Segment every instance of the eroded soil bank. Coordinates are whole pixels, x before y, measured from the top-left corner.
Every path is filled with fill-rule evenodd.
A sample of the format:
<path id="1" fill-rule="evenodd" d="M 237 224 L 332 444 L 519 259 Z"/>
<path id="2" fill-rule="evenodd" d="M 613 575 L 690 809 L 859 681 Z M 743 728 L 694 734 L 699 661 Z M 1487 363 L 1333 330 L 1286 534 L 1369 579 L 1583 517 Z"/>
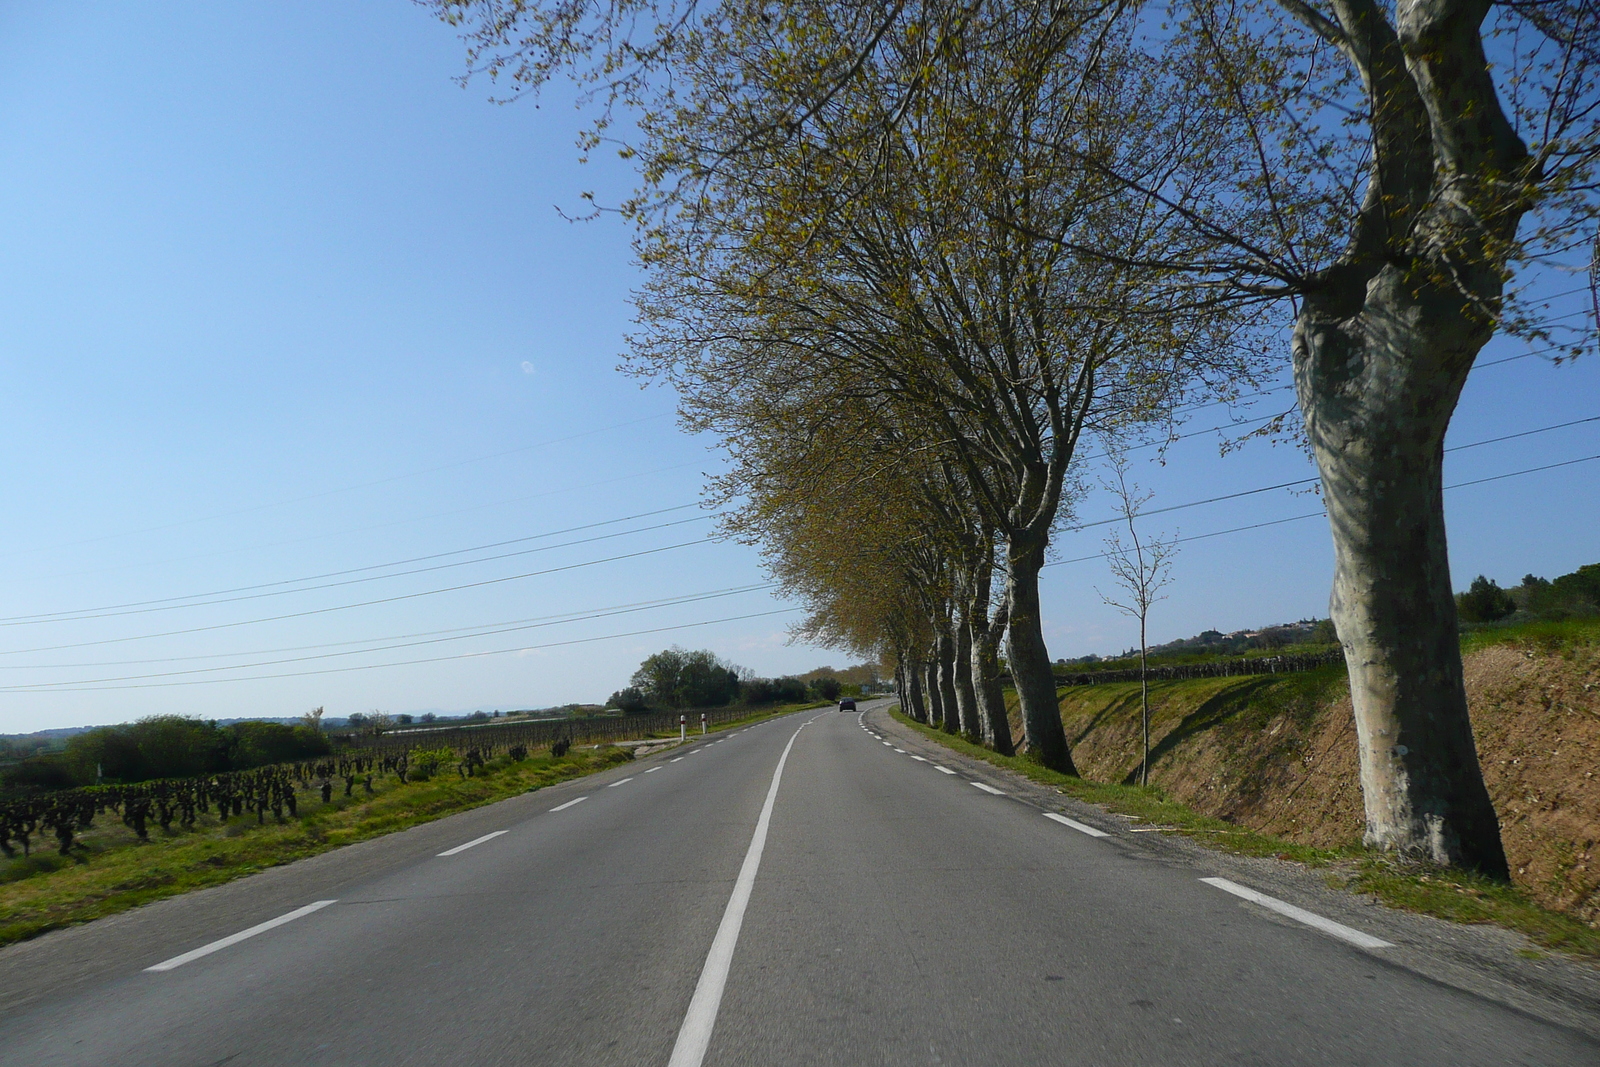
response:
<path id="1" fill-rule="evenodd" d="M 1152 782 L 1173 798 L 1207 814 L 1306 844 L 1334 847 L 1359 841 L 1363 824 L 1353 720 L 1342 666 L 1296 675 L 1152 683 Z M 1600 926 L 1600 855 L 1600 647 L 1593 639 L 1552 641 L 1510 638 L 1465 653 L 1466 679 L 1479 756 L 1500 820 L 1514 881 L 1540 903 Z M 1139 763 L 1139 690 L 1137 682 L 1074 688 L 1061 694 L 1062 717 L 1081 773 L 1093 781 L 1135 782 Z"/>

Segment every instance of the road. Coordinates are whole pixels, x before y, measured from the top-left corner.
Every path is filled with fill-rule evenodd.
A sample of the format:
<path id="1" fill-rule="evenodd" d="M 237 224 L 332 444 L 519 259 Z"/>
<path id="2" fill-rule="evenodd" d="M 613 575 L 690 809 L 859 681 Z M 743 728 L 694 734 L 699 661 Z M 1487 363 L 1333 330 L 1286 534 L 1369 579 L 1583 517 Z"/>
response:
<path id="1" fill-rule="evenodd" d="M 1594 1036 L 1418 972 L 1401 945 L 1361 948 L 1346 938 L 1399 941 L 1383 924 L 1312 926 L 1200 879 L 1212 873 L 1078 810 L 1069 825 L 1050 818 L 1011 781 L 915 741 L 876 707 L 857 714 L 824 711 L 784 717 L 506 802 L 0 952 L 0 1063 L 23 1065 L 249 1065 L 566 1064 L 685 1065 L 1586 1064 L 1600 1063 Z"/>

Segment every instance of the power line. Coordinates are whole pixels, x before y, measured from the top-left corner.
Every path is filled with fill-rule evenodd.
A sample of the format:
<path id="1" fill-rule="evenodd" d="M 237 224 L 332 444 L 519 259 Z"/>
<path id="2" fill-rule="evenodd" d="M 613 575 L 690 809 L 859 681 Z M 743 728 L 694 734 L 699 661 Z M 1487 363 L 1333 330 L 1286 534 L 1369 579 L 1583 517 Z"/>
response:
<path id="1" fill-rule="evenodd" d="M 0 655 L 17 655 L 176 636 L 305 617 L 407 600 L 444 593 L 476 588 L 650 555 L 681 548 L 713 543 L 708 539 L 695 540 L 562 566 L 436 589 L 261 618 L 214 624 L 165 632 L 14 650 L 0 651 Z"/>
<path id="2" fill-rule="evenodd" d="M 667 412 L 583 431 L 579 433 L 436 466 L 286 499 L 129 531 L 122 531 L 55 546 L 42 546 L 10 553 L 11 556 L 43 551 L 51 547 L 59 548 L 74 547 L 145 533 L 160 531 L 217 519 L 252 513 L 412 478 L 584 438 L 667 417 Z"/>
<path id="3" fill-rule="evenodd" d="M 778 582 L 763 582 L 746 585 L 598 608 L 396 635 L 251 650 L 122 660 L 39 664 L 0 664 L 0 671 L 63 669 L 86 669 L 120 666 L 179 663 L 292 653 L 455 635 L 469 637 L 526 624 L 568 621 L 597 612 L 607 613 L 649 609 L 723 596 L 778 588 Z"/>
<path id="4" fill-rule="evenodd" d="M 1456 483 L 1442 487 L 1446 491 L 1487 483 L 1593 461 L 1600 460 L 1600 454 L 1589 456 L 1498 475 Z M 1174 539 L 1172 543 L 1179 544 L 1268 527 L 1327 515 L 1325 509 L 1280 519 L 1271 520 L 1209 533 Z M 1050 567 L 1104 558 L 1106 554 L 1102 552 L 1066 560 L 1053 561 L 1043 566 Z"/>
<path id="5" fill-rule="evenodd" d="M 621 614 L 643 608 L 626 607 L 575 617 L 563 618 L 452 637 L 275 661 L 110 678 L 48 683 L 37 683 L 0 687 L 0 692 L 33 693 L 91 691 L 159 687 L 301 677 L 396 666 L 408 666 L 578 644 L 781 614 L 802 609 L 792 608 L 606 636 L 439 657 L 266 675 L 225 678 L 193 679 L 174 682 L 153 682 L 148 679 L 177 677 L 325 659 L 343 655 L 362 654 L 535 628 Z M 1600 460 L 1600 454 L 1453 484 L 1443 488 L 1450 490 Z M 1319 511 L 1176 539 L 1176 543 L 1185 543 L 1324 516 L 1325 512 Z M 755 590 L 762 587 L 753 586 L 681 599 L 679 604 Z M 1103 558 L 1104 552 L 1045 565 L 1054 566 Z M 127 682 L 139 684 L 106 684 Z"/>
<path id="6" fill-rule="evenodd" d="M 218 679 L 196 679 L 172 682 L 152 682 L 44 690 L 32 690 L 26 687 L 0 687 L 0 691 L 22 693 L 35 691 L 48 693 L 86 691 L 102 691 L 197 685 L 303 677 L 403 666 L 409 666 L 531 651 L 618 639 L 773 616 L 803 610 L 797 606 L 743 615 L 593 637 L 446 656 L 386 663 L 349 666 L 308 671 Z"/>
<path id="7" fill-rule="evenodd" d="M 613 484 L 638 478 L 648 477 L 699 465 L 699 461 L 690 461 L 631 473 L 612 478 L 569 485 L 512 498 L 377 523 L 329 531 L 255 545 L 244 545 L 222 550 L 114 566 L 97 567 L 49 575 L 51 579 L 118 571 L 212 558 L 244 552 L 305 543 L 469 513 Z"/>
<path id="8" fill-rule="evenodd" d="M 475 633 L 398 643 L 376 647 L 221 666 L 61 682 L 26 683 L 15 686 L 0 686 L 0 691 L 48 692 L 67 687 L 216 673 L 323 660 L 438 644 L 610 617 L 658 607 L 698 602 L 735 595 L 735 591 L 714 593 L 680 599 L 669 604 L 659 604 L 648 607 L 621 608 L 496 629 Z"/>
<path id="9" fill-rule="evenodd" d="M 89 619 L 215 604 L 355 584 L 351 581 L 214 600 L 199 599 L 303 583 L 490 549 L 686 509 L 697 505 L 687 504 L 499 542 L 322 574 L 209 592 L 67 611 L 1 618 L 0 625 L 17 625 Z M 706 519 L 708 515 L 690 519 L 527 550 L 449 564 L 363 578 L 356 581 L 371 581 L 485 562 L 680 525 Z M 177 601 L 199 601 L 181 604 Z"/>
<path id="10" fill-rule="evenodd" d="M 1151 516 L 1297 486 L 1311 485 L 1320 481 L 1318 476 L 1306 478 L 1237 492 L 1191 502 L 1138 512 L 1135 517 Z M 1505 436 L 1450 447 L 1443 451 L 1448 453 L 1552 431 L 1577 425 L 1600 421 L 1600 415 L 1552 425 Z M 1068 527 L 1066 532 L 1074 532 L 1124 521 L 1118 517 Z M 1538 467 L 1495 478 L 1509 477 L 1524 473 L 1531 473 L 1551 467 Z M 1584 462 L 1593 457 L 1587 457 L 1571 463 Z M 1461 484 L 1478 484 L 1474 482 Z"/>

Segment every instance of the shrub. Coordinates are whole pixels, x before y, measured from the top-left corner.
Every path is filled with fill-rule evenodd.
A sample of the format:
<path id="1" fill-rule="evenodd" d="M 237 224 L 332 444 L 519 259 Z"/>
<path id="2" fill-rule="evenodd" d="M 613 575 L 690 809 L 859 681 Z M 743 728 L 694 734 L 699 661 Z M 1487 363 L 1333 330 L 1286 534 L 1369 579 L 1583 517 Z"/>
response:
<path id="1" fill-rule="evenodd" d="M 454 752 L 449 748 L 427 749 L 418 749 L 411 750 L 408 756 L 410 775 L 418 781 L 426 780 L 434 775 L 440 767 L 455 761 L 456 757 Z"/>
<path id="2" fill-rule="evenodd" d="M 1456 596 L 1458 615 L 1462 621 L 1471 623 L 1492 622 L 1512 614 L 1516 609 L 1516 605 L 1509 593 L 1502 589 L 1492 580 L 1480 574 L 1472 583 L 1468 591 Z"/>
<path id="3" fill-rule="evenodd" d="M 612 694 L 607 704 L 608 707 L 615 707 L 626 713 L 638 713 L 646 711 L 648 706 L 643 690 L 635 686 L 629 686 Z"/>
<path id="4" fill-rule="evenodd" d="M 822 677 L 812 683 L 812 690 L 819 699 L 831 701 L 837 700 L 842 690 L 842 684 L 834 677 Z"/>

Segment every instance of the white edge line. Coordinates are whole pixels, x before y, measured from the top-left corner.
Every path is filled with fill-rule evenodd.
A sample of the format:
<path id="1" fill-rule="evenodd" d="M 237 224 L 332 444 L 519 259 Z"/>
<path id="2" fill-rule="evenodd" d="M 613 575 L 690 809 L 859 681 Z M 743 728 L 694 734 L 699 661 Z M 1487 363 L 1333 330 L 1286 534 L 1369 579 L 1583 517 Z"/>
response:
<path id="1" fill-rule="evenodd" d="M 799 732 L 806 724 L 801 725 L 790 738 L 778 762 L 750 844 L 674 1045 L 668 1067 L 700 1067 L 704 1059 L 716 1020 L 742 923 L 759 866 L 784 766 Z"/>
<path id="2" fill-rule="evenodd" d="M 1047 818 L 1092 837 L 1108 837 L 1109 833 L 1054 812 L 1046 812 L 1041 813 Z"/>
<path id="3" fill-rule="evenodd" d="M 955 771 L 940 765 L 933 765 L 935 769 L 943 773 L 950 774 L 955 774 Z"/>
<path id="4" fill-rule="evenodd" d="M 652 773 L 661 769 L 662 767 L 658 766 L 647 769 L 644 773 Z"/>
<path id="5" fill-rule="evenodd" d="M 440 857 L 452 856 L 509 832 L 505 830 L 497 830 L 437 854 Z"/>
<path id="6" fill-rule="evenodd" d="M 684 757 L 677 757 L 670 760 L 669 759 L 669 763 L 673 763 L 681 761 Z"/>
<path id="7" fill-rule="evenodd" d="M 913 754 L 912 757 L 915 760 L 923 762 L 928 762 L 925 758 L 918 755 Z"/>
<path id="8" fill-rule="evenodd" d="M 162 972 L 172 970 L 187 963 L 238 943 L 271 929 L 287 923 L 333 904 L 337 900 L 321 900 L 294 910 L 280 916 L 146 968 L 147 972 Z"/>
<path id="9" fill-rule="evenodd" d="M 1387 942 L 1360 931 L 1222 878 L 1208 877 L 1200 881 L 1324 932 L 1361 948 L 1372 949 L 1393 947 L 1392 943 Z"/>
<path id="10" fill-rule="evenodd" d="M 558 812 L 570 808 L 587 799 L 587 796 L 581 796 L 550 809 L 551 812 Z"/>
<path id="11" fill-rule="evenodd" d="M 1007 794 L 993 787 L 981 782 L 970 782 L 971 785 L 989 794 L 993 795 L 1002 796 Z"/>

